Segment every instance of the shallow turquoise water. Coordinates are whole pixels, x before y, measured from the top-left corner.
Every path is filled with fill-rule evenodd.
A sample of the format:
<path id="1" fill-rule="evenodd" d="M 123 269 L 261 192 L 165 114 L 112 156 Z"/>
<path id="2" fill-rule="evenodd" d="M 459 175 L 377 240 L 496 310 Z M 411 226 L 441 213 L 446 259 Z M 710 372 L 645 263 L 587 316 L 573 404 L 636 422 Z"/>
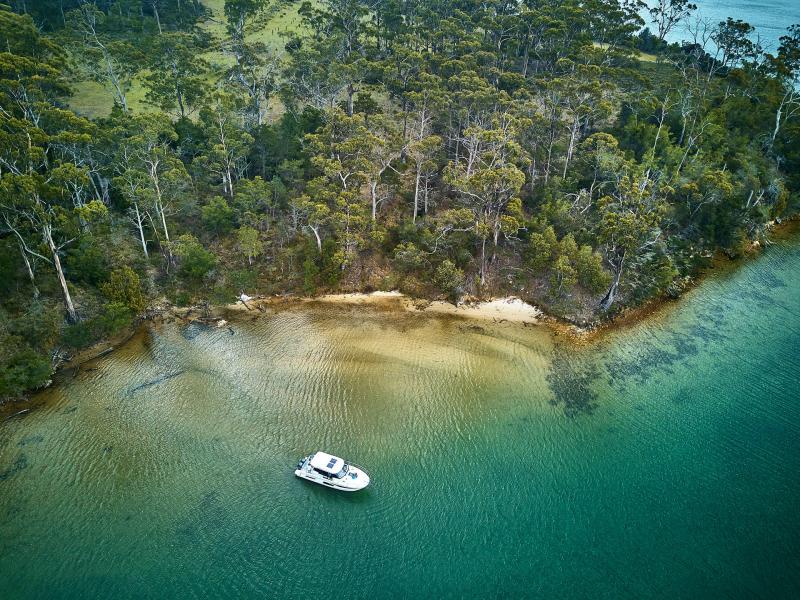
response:
<path id="1" fill-rule="evenodd" d="M 800 4 L 795 0 L 693 0 L 698 8 L 685 24 L 679 24 L 668 37 L 669 41 L 678 42 L 684 39 L 691 39 L 686 25 L 696 26 L 696 19 L 706 20 L 713 26 L 729 17 L 747 22 L 755 27 L 755 34 L 766 51 L 775 54 L 780 44 L 779 38 L 787 33 L 787 27 L 796 23 L 800 24 Z M 641 12 L 646 25 L 653 29 L 649 14 Z M 645 0 L 651 6 L 657 3 L 653 0 Z"/>
<path id="2" fill-rule="evenodd" d="M 800 245 L 780 243 L 732 273 L 716 275 L 660 314 L 582 349 L 565 344 L 542 329 L 399 313 L 392 309 L 306 305 L 235 320 L 230 330 L 167 326 L 150 330 L 38 398 L 41 407 L 0 425 L 0 598 L 162 598 L 166 597 L 385 598 L 493 597 L 604 598 L 791 598 L 800 596 L 800 495 Z M 375 483 L 362 493 L 345 495 L 304 482 L 291 475 L 297 458 L 318 448 L 342 455 L 366 467 Z"/>

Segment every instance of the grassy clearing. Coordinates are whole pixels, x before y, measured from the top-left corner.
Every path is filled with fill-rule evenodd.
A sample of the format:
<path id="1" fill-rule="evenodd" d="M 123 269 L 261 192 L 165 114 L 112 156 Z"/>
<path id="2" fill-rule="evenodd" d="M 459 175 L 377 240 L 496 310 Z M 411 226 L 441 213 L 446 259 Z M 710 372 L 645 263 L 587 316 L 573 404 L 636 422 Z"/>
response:
<path id="1" fill-rule="evenodd" d="M 657 56 L 649 53 L 639 52 L 637 50 L 636 55 L 637 60 L 644 62 L 657 62 L 658 58 Z M 598 48 L 602 48 L 603 49 L 608 48 L 609 45 L 605 43 L 593 42 L 593 45 Z"/>
<path id="2" fill-rule="evenodd" d="M 109 115 L 113 106 L 113 93 L 110 87 L 91 80 L 84 80 L 73 83 L 73 94 L 68 103 L 70 109 L 82 116 L 89 118 L 103 118 Z M 129 108 L 135 112 L 145 112 L 154 110 L 154 107 L 146 103 L 144 99 L 147 92 L 138 78 L 133 81 L 131 88 L 126 95 Z"/>
<path id="3" fill-rule="evenodd" d="M 264 27 L 247 36 L 249 41 L 264 43 L 270 52 L 280 56 L 284 53 L 284 47 L 288 35 L 294 32 L 300 32 L 303 27 L 299 11 L 301 2 L 297 0 L 290 0 L 286 3 L 276 8 Z M 113 105 L 113 94 L 107 86 L 91 81 L 77 81 L 74 86 L 74 93 L 69 103 L 70 108 L 79 114 L 89 118 L 101 118 L 109 115 Z M 201 0 L 210 11 L 209 17 L 200 26 L 215 37 L 214 47 L 218 48 L 225 36 L 224 0 Z M 141 77 L 136 77 L 127 95 L 129 107 L 135 112 L 147 112 L 156 109 L 144 101 L 146 91 L 143 86 Z M 202 55 L 216 70 L 223 70 L 230 66 L 232 58 L 219 49 L 215 49 Z M 279 100 L 272 100 L 268 118 L 277 118 L 284 111 Z M 638 52 L 637 59 L 643 63 L 656 63 L 658 59 L 654 54 Z M 215 84 L 212 76 L 209 80 L 209 85 Z M 603 44 L 595 43 L 600 48 Z"/>
<path id="4" fill-rule="evenodd" d="M 263 42 L 271 51 L 282 51 L 288 34 L 300 31 L 302 26 L 299 10 L 301 2 L 293 1 L 287 4 L 277 7 L 267 22 L 265 27 L 247 36 L 248 41 L 255 42 Z M 211 17 L 202 27 L 216 36 L 219 40 L 225 36 L 224 0 L 203 0 L 203 4 L 211 11 Z"/>
<path id="5" fill-rule="evenodd" d="M 301 18 L 298 12 L 301 2 L 293 2 L 278 8 L 262 29 L 248 36 L 248 41 L 265 43 L 271 53 L 282 54 L 287 35 L 302 28 Z M 74 95 L 70 98 L 69 107 L 75 112 L 88 118 L 102 118 L 109 115 L 113 106 L 113 95 L 111 89 L 93 81 L 77 81 L 73 87 Z M 211 16 L 200 26 L 215 37 L 215 48 L 225 38 L 224 0 L 203 0 L 203 4 L 210 9 Z M 135 78 L 127 95 L 128 105 L 133 112 L 148 112 L 156 109 L 144 101 L 146 91 L 143 86 L 141 77 Z M 231 65 L 231 57 L 219 50 L 213 50 L 202 55 L 215 69 L 224 69 Z M 283 110 L 277 101 L 270 111 L 272 116 L 278 116 Z M 211 78 L 208 85 L 215 83 Z"/>

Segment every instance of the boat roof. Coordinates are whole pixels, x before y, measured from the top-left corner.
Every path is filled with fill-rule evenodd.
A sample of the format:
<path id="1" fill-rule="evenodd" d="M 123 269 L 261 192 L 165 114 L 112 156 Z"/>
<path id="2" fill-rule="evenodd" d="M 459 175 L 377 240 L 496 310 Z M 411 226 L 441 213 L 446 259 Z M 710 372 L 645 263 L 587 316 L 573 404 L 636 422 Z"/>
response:
<path id="1" fill-rule="evenodd" d="M 318 451 L 314 455 L 310 462 L 311 466 L 319 470 L 334 474 L 342 470 L 345 462 L 344 460 L 340 458 L 327 453 Z"/>

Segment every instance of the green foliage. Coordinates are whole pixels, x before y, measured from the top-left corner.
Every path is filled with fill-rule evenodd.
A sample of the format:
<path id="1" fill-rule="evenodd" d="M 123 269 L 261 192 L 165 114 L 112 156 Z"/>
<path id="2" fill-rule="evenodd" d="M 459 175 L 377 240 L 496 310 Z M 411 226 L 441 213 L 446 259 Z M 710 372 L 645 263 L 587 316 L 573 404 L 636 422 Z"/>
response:
<path id="1" fill-rule="evenodd" d="M 130 325 L 133 317 L 132 309 L 126 303 L 120 302 L 110 302 L 104 308 L 104 310 L 98 320 L 99 331 L 101 336 L 106 336 L 115 335 Z"/>
<path id="2" fill-rule="evenodd" d="M 189 280 L 195 282 L 199 282 L 209 274 L 217 265 L 217 258 L 213 253 L 205 249 L 195 237 L 190 234 L 184 234 L 171 244 L 172 251 L 174 255 L 180 258 L 180 273 Z"/>
<path id="3" fill-rule="evenodd" d="M 68 325 L 64 330 L 62 336 L 63 343 L 68 347 L 75 349 L 87 347 L 93 343 L 98 339 L 96 328 L 96 322 L 92 321 L 84 321 Z"/>
<path id="4" fill-rule="evenodd" d="M 63 317 L 58 310 L 35 301 L 22 314 L 10 319 L 4 311 L 0 310 L 0 401 L 6 398 L 18 397 L 28 390 L 42 386 L 49 381 L 52 370 L 50 351 L 59 339 L 60 327 Z"/>
<path id="5" fill-rule="evenodd" d="M 88 347 L 105 337 L 116 335 L 131 324 L 134 315 L 130 308 L 122 302 L 108 302 L 97 316 L 68 326 L 63 331 L 62 340 L 67 346 L 77 349 Z"/>
<path id="6" fill-rule="evenodd" d="M 37 351 L 46 352 L 56 344 L 58 340 L 63 319 L 63 315 L 57 308 L 38 302 L 32 302 L 26 311 L 18 315 L 6 324 L 6 330 L 11 335 L 26 340 L 26 344 Z"/>
<path id="7" fill-rule="evenodd" d="M 182 118 L 193 112 L 203 99 L 206 93 L 207 86 L 206 82 L 209 66 L 201 56 L 203 50 L 194 36 L 180 32 L 169 32 L 157 36 L 150 51 L 150 72 L 145 78 L 145 84 L 148 89 L 146 100 L 166 111 L 175 112 Z"/>
<path id="8" fill-rule="evenodd" d="M 105 296 L 113 303 L 119 304 L 128 308 L 132 313 L 137 314 L 141 313 L 146 307 L 146 300 L 141 288 L 140 278 L 134 270 L 126 265 L 111 272 L 109 280 L 101 285 L 100 289 Z"/>
<path id="9" fill-rule="evenodd" d="M 21 266 L 18 259 L 14 256 L 14 245 L 11 239 L 0 240 L 0 292 L 7 294 L 11 294 L 12 285 L 16 279 Z"/>
<path id="10" fill-rule="evenodd" d="M 569 257 L 565 255 L 559 255 L 553 264 L 550 282 L 552 291 L 560 293 L 564 289 L 569 290 L 574 286 L 578 279 L 578 275 L 576 270 L 573 266 Z"/>
<path id="11" fill-rule="evenodd" d="M 109 267 L 106 251 L 101 247 L 93 236 L 88 235 L 80 237 L 77 244 L 68 249 L 64 261 L 65 268 L 70 280 L 97 286 L 108 277 Z"/>
<path id="12" fill-rule="evenodd" d="M 0 336 L 0 399 L 21 396 L 25 391 L 39 387 L 45 384 L 49 381 L 52 370 L 51 364 L 48 357 L 30 348 L 23 339 L 17 336 Z"/>
<path id="13" fill-rule="evenodd" d="M 583 288 L 592 293 L 598 293 L 606 289 L 610 283 L 611 275 L 603 267 L 603 260 L 600 254 L 593 252 L 590 246 L 585 245 L 580 247 L 574 259 L 577 272 L 578 281 Z"/>
<path id="14" fill-rule="evenodd" d="M 247 226 L 243 226 L 237 230 L 238 245 L 240 250 L 247 257 L 249 264 L 252 264 L 254 258 L 256 258 L 263 252 L 263 242 L 261 242 L 259 232 L 254 228 Z"/>
<path id="15" fill-rule="evenodd" d="M 739 256 L 750 240 L 767 238 L 770 221 L 799 210 L 800 193 L 800 26 L 790 27 L 772 55 L 758 48 L 750 25 L 730 18 L 710 27 L 708 48 L 670 45 L 663 38 L 694 10 L 685 0 L 658 0 L 644 13 L 654 33 L 640 32 L 643 22 L 635 3 L 516 3 L 388 2 L 369 7 L 356 0 L 322 0 L 291 9 L 291 19 L 261 0 L 227 0 L 223 2 L 30 0 L 0 8 L 0 268 L 2 335 L 27 341 L 19 356 L 2 358 L 20 389 L 25 371 L 39 372 L 34 354 L 46 356 L 56 347 L 66 314 L 65 342 L 77 348 L 121 328 L 146 305 L 137 271 L 178 303 L 228 301 L 237 290 L 302 288 L 307 295 L 342 285 L 400 285 L 413 294 L 511 293 L 511 279 L 556 307 L 570 306 L 600 316 L 616 302 L 633 304 L 677 289 L 719 250 Z M 64 107 L 82 105 L 88 89 L 114 107 L 104 118 L 88 121 Z M 637 46 L 658 56 L 637 55 Z M 70 85 L 80 94 L 70 103 Z"/>
<path id="16" fill-rule="evenodd" d="M 237 295 L 243 291 L 247 290 L 251 290 L 258 285 L 258 275 L 257 271 L 247 268 L 249 269 L 241 269 L 233 270 L 228 273 L 228 279 L 232 288 Z"/>
<path id="17" fill-rule="evenodd" d="M 226 199 L 220 196 L 214 196 L 209 203 L 201 208 L 202 219 L 204 226 L 218 235 L 227 233 L 234 227 L 234 211 L 229 205 Z"/>
<path id="18" fill-rule="evenodd" d="M 641 268 L 636 275 L 636 285 L 631 285 L 631 294 L 634 302 L 640 302 L 652 297 L 665 294 L 673 283 L 678 272 L 671 258 L 662 251 L 658 251 L 647 257 Z"/>
<path id="19" fill-rule="evenodd" d="M 537 273 L 541 273 L 550 266 L 553 260 L 554 253 L 557 249 L 557 238 L 553 227 L 548 225 L 542 233 L 535 232 L 530 235 L 527 251 L 528 262 L 531 268 Z"/>
<path id="20" fill-rule="evenodd" d="M 433 281 L 437 288 L 451 299 L 456 300 L 464 284 L 464 272 L 448 259 L 446 259 L 437 266 L 433 277 Z"/>
<path id="21" fill-rule="evenodd" d="M 303 291 L 306 295 L 310 296 L 316 293 L 320 272 L 320 268 L 317 263 L 317 260 L 314 254 L 316 250 L 312 248 L 312 252 L 306 251 L 303 263 Z"/>
<path id="22" fill-rule="evenodd" d="M 397 245 L 394 251 L 394 260 L 398 267 L 405 272 L 412 272 L 421 269 L 427 262 L 425 255 L 413 242 L 405 242 Z"/>

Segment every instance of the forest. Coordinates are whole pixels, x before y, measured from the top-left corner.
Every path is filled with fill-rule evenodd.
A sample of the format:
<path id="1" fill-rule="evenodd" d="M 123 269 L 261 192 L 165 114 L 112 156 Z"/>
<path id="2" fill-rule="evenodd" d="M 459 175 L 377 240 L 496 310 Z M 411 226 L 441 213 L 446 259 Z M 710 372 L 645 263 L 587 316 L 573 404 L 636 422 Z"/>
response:
<path id="1" fill-rule="evenodd" d="M 12 399 L 46 383 L 59 363 L 69 354 L 129 328 L 153 306 L 227 304 L 243 293 L 312 295 L 333 291 L 399 290 L 414 297 L 458 299 L 515 295 L 573 323 L 594 323 L 649 300 L 678 296 L 719 253 L 734 258 L 767 241 L 772 224 L 797 212 L 800 195 L 800 24 L 789 27 L 777 48 L 764 49 L 754 28 L 740 20 L 706 23 L 687 0 L 630 1 L 618 0 L 15 0 L 0 7 L 0 396 Z M 665 38 L 680 25 L 686 27 L 691 41 L 668 43 Z"/>

